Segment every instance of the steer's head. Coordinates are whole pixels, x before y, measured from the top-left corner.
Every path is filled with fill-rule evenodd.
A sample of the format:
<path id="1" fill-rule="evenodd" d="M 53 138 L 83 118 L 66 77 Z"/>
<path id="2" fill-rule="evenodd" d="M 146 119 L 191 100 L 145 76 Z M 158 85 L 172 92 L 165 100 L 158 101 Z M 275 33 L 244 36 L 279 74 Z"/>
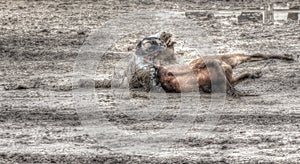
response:
<path id="1" fill-rule="evenodd" d="M 194 73 L 192 71 L 188 66 L 189 65 L 171 65 L 166 67 L 158 66 L 160 67 L 155 67 L 156 69 L 157 74 L 157 78 L 161 85 L 164 90 L 168 92 L 182 92 L 189 91 L 194 88 L 193 87 L 197 85 L 195 79 Z"/>
<path id="2" fill-rule="evenodd" d="M 171 69 L 165 67 L 159 66 L 157 67 L 155 67 L 157 71 L 157 78 L 159 81 L 163 89 L 167 92 L 180 92 L 180 87 L 179 83 Z"/>
<path id="3" fill-rule="evenodd" d="M 170 92 L 185 92 L 198 91 L 199 89 L 197 78 L 197 76 L 195 76 L 195 72 L 187 65 L 182 64 L 180 65 L 172 65 L 165 67 L 160 66 L 156 66 L 157 78 L 161 84 L 161 85 L 165 91 Z"/>

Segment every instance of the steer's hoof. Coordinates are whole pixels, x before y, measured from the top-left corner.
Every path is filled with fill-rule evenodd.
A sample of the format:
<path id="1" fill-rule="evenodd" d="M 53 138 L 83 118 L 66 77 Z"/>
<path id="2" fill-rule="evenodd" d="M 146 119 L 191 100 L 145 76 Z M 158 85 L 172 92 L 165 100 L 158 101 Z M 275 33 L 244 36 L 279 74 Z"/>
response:
<path id="1" fill-rule="evenodd" d="M 262 77 L 262 72 L 260 71 L 257 72 L 251 75 L 252 80 L 253 79 Z"/>
<path id="2" fill-rule="evenodd" d="M 286 60 L 292 61 L 296 60 L 292 57 L 294 56 L 290 54 L 283 54 L 284 56 L 285 61 Z"/>
<path id="3" fill-rule="evenodd" d="M 230 87 L 227 91 L 227 95 L 237 98 L 241 97 L 242 95 L 243 94 L 235 89 L 236 88 Z"/>
<path id="4" fill-rule="evenodd" d="M 259 94 L 255 94 L 251 93 L 253 94 L 249 93 L 246 93 L 235 90 L 236 91 L 231 91 L 227 93 L 228 95 L 235 98 L 245 97 L 249 96 L 247 97 L 255 96 L 259 96 Z"/>
<path id="5" fill-rule="evenodd" d="M 241 92 L 237 90 L 233 87 L 231 86 L 227 91 L 227 95 L 235 98 L 238 98 L 246 96 L 260 96 L 257 94 L 249 93 Z"/>

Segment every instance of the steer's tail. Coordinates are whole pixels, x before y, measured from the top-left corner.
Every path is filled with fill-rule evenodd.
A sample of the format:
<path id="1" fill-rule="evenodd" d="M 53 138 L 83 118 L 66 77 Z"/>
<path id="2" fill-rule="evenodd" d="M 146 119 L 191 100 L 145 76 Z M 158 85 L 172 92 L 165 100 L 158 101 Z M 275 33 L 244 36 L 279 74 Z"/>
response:
<path id="1" fill-rule="evenodd" d="M 290 55 L 266 55 L 258 53 L 250 55 L 240 54 L 233 54 L 223 55 L 221 56 L 221 60 L 232 66 L 233 68 L 238 65 L 247 62 L 252 62 L 265 60 L 272 59 L 278 59 L 282 60 L 293 61 L 294 60 L 292 56 Z"/>

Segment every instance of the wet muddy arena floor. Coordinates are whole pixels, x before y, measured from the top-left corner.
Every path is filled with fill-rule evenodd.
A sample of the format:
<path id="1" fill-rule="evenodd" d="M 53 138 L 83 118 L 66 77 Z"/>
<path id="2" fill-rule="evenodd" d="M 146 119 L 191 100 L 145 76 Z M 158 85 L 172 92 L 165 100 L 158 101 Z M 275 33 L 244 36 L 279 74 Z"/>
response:
<path id="1" fill-rule="evenodd" d="M 208 9 L 212 10 L 259 9 L 263 4 L 236 4 L 228 2 L 187 2 L 132 0 L 128 1 L 13 1 L 5 0 L 0 2 L 0 58 L 0 163 L 161 163 L 256 163 L 260 162 L 291 163 L 300 163 L 300 65 L 299 61 L 300 49 L 300 28 L 296 21 L 277 23 L 248 22 L 238 23 L 235 16 L 201 17 L 186 17 L 186 11 Z M 234 74 L 261 71 L 264 75 L 258 79 L 245 81 L 235 87 L 240 91 L 258 94 L 260 96 L 235 98 L 219 95 L 196 94 L 190 93 L 177 94 L 131 91 L 125 88 L 110 86 L 110 81 L 117 82 L 124 79 L 124 72 L 134 51 L 135 45 L 144 37 L 163 31 L 169 31 L 177 37 L 176 50 L 180 64 L 205 55 L 241 52 L 251 54 L 255 53 L 274 54 L 291 54 L 296 61 L 291 62 L 275 60 L 262 61 L 240 65 L 234 70 Z M 78 86 L 80 80 L 86 81 L 85 85 Z"/>

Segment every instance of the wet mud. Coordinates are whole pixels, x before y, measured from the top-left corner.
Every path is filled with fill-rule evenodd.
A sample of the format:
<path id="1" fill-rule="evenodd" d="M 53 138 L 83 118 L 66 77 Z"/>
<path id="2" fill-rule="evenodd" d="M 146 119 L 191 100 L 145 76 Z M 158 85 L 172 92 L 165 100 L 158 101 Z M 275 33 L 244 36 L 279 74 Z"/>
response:
<path id="1" fill-rule="evenodd" d="M 165 163 L 256 163 L 260 162 L 289 163 L 296 163 L 300 161 L 300 107 L 299 103 L 300 97 L 300 29 L 297 21 L 291 20 L 278 24 L 267 22 L 255 21 L 251 18 L 239 23 L 236 16 L 220 16 L 207 13 L 202 15 L 191 16 L 185 12 L 192 10 L 221 10 L 259 9 L 267 4 L 208 1 L 146 1 L 142 0 L 122 1 L 12 1 L 6 0 L 0 2 L 0 25 L 0 159 L 1 163 Z M 243 64 L 234 69 L 234 74 L 262 71 L 262 78 L 246 80 L 235 87 L 240 91 L 258 94 L 258 96 L 236 98 L 219 95 L 185 93 L 181 94 L 131 91 L 125 88 L 112 86 L 112 81 L 119 80 L 115 73 L 126 68 L 139 40 L 144 37 L 162 31 L 172 32 L 177 38 L 175 49 L 179 63 L 185 63 L 203 55 L 222 54 L 240 52 L 244 53 L 285 54 L 293 55 L 294 61 L 269 60 Z M 99 58 L 92 81 L 80 81 L 81 86 L 75 85 L 78 75 L 74 70 L 83 46 L 87 45 L 89 38 L 95 29 L 101 29 L 107 20 L 115 20 L 131 31 L 121 36 Z M 150 21 L 143 19 L 150 10 L 160 13 L 151 17 Z M 130 14 L 130 11 L 138 13 L 143 10 L 144 14 Z M 124 20 L 117 19 L 127 14 Z M 111 33 L 118 33 L 111 28 Z M 77 101 L 82 100 L 83 104 Z"/>

